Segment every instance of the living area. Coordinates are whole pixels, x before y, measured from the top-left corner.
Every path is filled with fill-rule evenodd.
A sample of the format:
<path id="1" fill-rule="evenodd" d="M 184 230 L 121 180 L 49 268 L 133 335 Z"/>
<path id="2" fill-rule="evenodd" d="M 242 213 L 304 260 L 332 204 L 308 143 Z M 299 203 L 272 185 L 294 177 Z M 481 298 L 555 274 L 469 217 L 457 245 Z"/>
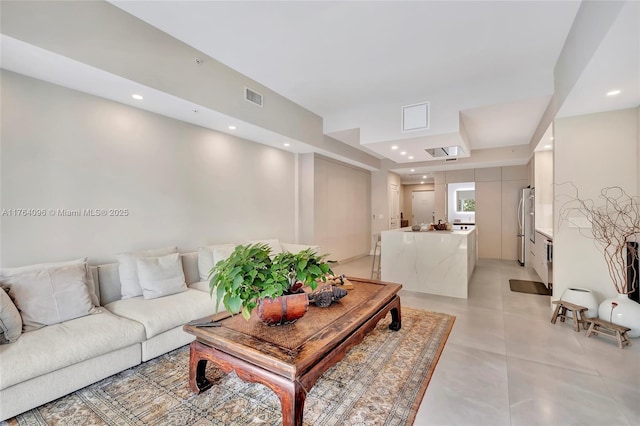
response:
<path id="1" fill-rule="evenodd" d="M 230 393 L 204 392 L 195 398 L 188 388 L 188 344 L 194 337 L 183 332 L 184 323 L 215 313 L 215 298 L 209 297 L 208 266 L 198 265 L 203 249 L 269 239 L 273 248 L 293 252 L 313 245 L 329 255 L 335 273 L 368 280 L 371 270 L 372 236 L 390 228 L 391 183 L 400 182 L 400 171 L 410 176 L 409 163 L 391 162 L 340 141 L 360 131 L 325 134 L 322 118 L 242 75 L 237 75 L 207 56 L 202 64 L 194 62 L 197 51 L 106 2 L 92 2 L 100 13 L 78 2 L 16 2 L 8 8 L 2 2 L 2 46 L 5 53 L 22 43 L 49 48 L 71 58 L 91 57 L 86 68 L 100 66 L 132 80 L 136 66 L 125 50 L 62 32 L 67 23 L 82 34 L 88 21 L 119 42 L 166 61 L 163 73 L 141 73 L 140 79 L 152 87 L 167 75 L 181 96 L 189 92 L 189 100 L 180 99 L 181 110 L 168 115 L 153 110 L 154 90 L 146 91 L 143 109 L 129 95 L 146 86 L 129 80 L 131 90 L 106 96 L 46 79 L 43 74 L 68 74 L 80 82 L 83 75 L 56 68 L 54 57 L 37 64 L 42 74 L 27 74 L 4 67 L 1 72 L 1 270 L 31 274 L 63 268 L 82 296 L 68 301 L 85 316 L 70 321 L 84 322 L 82 329 L 55 324 L 11 336 L 14 342 L 0 345 L 0 419 L 7 419 L 24 412 L 26 424 L 50 424 L 72 418 L 91 424 L 114 424 L 118 422 L 203 424 L 280 423 L 280 404 L 271 391 L 243 384 L 236 376 L 209 368 L 206 373 Z M 354 422 L 363 421 L 362 414 L 388 410 L 388 399 L 403 385 L 407 393 L 393 400 L 402 424 L 611 424 L 629 425 L 639 423 L 640 373 L 636 368 L 640 343 L 620 350 L 612 342 L 575 333 L 569 324 L 551 324 L 551 297 L 513 294 L 508 288 L 508 278 L 539 279 L 535 272 L 499 255 L 479 259 L 469 283 L 469 298 L 464 300 L 400 290 L 406 329 L 420 336 L 438 336 L 430 347 L 423 337 L 417 345 L 391 346 L 395 335 L 387 332 L 391 314 L 370 335 L 386 342 L 369 338 L 356 347 L 347 361 L 360 361 L 360 371 L 348 363 L 327 377 L 336 385 L 323 384 L 306 405 L 315 424 L 331 425 L 350 402 L 349 386 L 377 389 L 357 374 L 371 370 L 378 351 L 398 355 L 425 347 L 433 364 L 420 373 L 425 382 L 410 383 L 410 361 L 400 368 L 385 362 L 385 386 L 364 398 L 369 405 L 349 413 Z M 589 188 L 620 184 L 637 189 L 640 110 L 636 103 L 621 109 L 558 119 L 556 177 Z M 558 264 L 554 272 L 559 296 L 567 286 L 594 282 L 601 296 L 611 292 L 601 255 L 565 226 L 556 237 Z M 120 261 L 165 258 L 179 279 L 171 290 L 147 282 L 136 296 L 123 299 Z M 435 167 L 428 160 L 419 164 L 440 174 L 457 163 L 461 171 L 531 167 L 528 140 L 515 148 L 473 151 L 492 158 L 481 167 L 467 157 Z M 243 93 L 247 85 L 259 88 L 266 102 L 260 110 L 244 101 L 214 105 L 219 93 Z M 103 387 L 90 387 L 104 379 L 123 391 L 119 398 L 108 399 Z M 181 417 L 180 406 L 186 400 L 201 418 Z M 9 362 L 7 352 L 35 343 L 37 350 L 12 354 Z M 143 270 L 154 278 L 157 265 L 141 260 Z M 127 25 L 142 29 L 155 43 L 134 43 L 144 37 Z M 491 249 L 501 254 L 500 228 L 488 230 L 499 240 Z M 108 57 L 124 55 L 106 66 L 96 51 Z M 47 315 L 50 304 L 29 307 Z M 214 69 L 220 80 L 201 77 Z M 52 336 L 34 343 L 35 337 L 50 332 Z M 491 182 L 503 189 L 506 179 Z M 128 22 L 124 27 L 111 24 L 122 19 Z M 106 88 L 113 75 L 99 81 Z M 78 344 L 81 331 L 88 344 Z M 211 129 L 214 120 L 223 130 Z M 506 220 L 493 218 L 498 227 Z"/>

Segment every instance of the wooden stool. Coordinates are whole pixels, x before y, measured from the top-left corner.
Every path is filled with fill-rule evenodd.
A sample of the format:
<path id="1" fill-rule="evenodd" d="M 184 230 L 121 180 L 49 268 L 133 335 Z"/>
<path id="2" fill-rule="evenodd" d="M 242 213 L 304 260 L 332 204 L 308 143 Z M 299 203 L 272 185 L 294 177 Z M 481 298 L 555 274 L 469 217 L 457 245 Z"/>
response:
<path id="1" fill-rule="evenodd" d="M 580 329 L 580 323 L 586 331 L 587 328 L 585 312 L 589 309 L 585 307 L 561 300 L 556 300 L 551 302 L 557 305 L 551 319 L 551 323 L 555 324 L 557 319 L 560 318 L 561 322 L 564 322 L 566 318 L 570 318 L 567 315 L 567 311 L 573 312 L 573 316 L 574 330 L 579 333 Z"/>
<path id="2" fill-rule="evenodd" d="M 627 333 L 630 329 L 630 328 L 612 323 L 598 318 L 590 318 L 586 320 L 590 324 L 585 336 L 589 338 L 591 334 L 599 335 L 600 334 L 610 337 L 617 340 L 618 347 L 622 349 L 624 345 L 631 345 Z"/>

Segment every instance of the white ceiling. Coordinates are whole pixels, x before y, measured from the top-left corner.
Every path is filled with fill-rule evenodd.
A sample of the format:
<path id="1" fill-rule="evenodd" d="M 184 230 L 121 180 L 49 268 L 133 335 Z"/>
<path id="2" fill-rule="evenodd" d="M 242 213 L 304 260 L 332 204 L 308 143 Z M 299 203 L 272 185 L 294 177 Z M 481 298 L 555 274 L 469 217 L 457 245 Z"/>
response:
<path id="1" fill-rule="evenodd" d="M 323 117 L 325 133 L 345 143 L 399 164 L 391 169 L 407 176 L 444 168 L 443 161 L 433 161 L 424 149 L 458 143 L 466 151 L 461 157 L 479 158 L 477 162 L 465 162 L 465 167 L 495 166 L 487 153 L 502 149 L 516 153 L 501 159 L 503 165 L 527 162 L 529 152 L 521 147 L 529 143 L 554 92 L 554 68 L 581 2 L 577 1 L 487 1 L 347 2 L 111 1 L 116 6 L 210 56 Z M 638 57 L 640 9 L 637 2 L 630 2 L 601 46 L 561 111 L 563 116 L 638 105 L 640 98 Z M 116 87 L 134 88 L 136 83 L 3 36 L 1 67 L 225 132 L 229 117 L 207 109 L 186 117 L 184 100 L 162 93 L 153 93 L 158 102 L 145 99 L 144 107 L 129 99 L 118 98 Z M 401 133 L 401 106 L 430 101 L 430 130 Z M 282 137 L 243 122 L 233 134 L 282 147 Z M 603 104 L 603 94 L 619 81 L 624 94 Z M 292 140 L 291 151 L 306 152 L 317 149 Z"/>

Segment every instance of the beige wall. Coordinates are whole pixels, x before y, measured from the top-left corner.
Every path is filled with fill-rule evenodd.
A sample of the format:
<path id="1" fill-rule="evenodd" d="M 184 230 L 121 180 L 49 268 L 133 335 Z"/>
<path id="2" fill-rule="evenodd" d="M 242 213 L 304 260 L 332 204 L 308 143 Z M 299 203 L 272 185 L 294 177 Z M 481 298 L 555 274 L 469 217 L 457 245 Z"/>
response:
<path id="1" fill-rule="evenodd" d="M 1 79 L 1 209 L 128 209 L 128 215 L 121 217 L 61 217 L 47 213 L 46 217 L 21 217 L 2 215 L 1 220 L 1 266 L 11 266 L 89 256 L 92 263 L 113 261 L 117 252 L 175 245 L 182 251 L 196 250 L 199 245 L 229 242 L 242 242 L 248 239 L 279 238 L 284 241 L 293 241 L 295 237 L 295 157 L 291 153 L 251 142 L 2 70 Z"/>
<path id="2" fill-rule="evenodd" d="M 314 167 L 314 243 L 320 245 L 323 251 L 330 254 L 329 259 L 341 261 L 368 254 L 370 246 L 371 224 L 369 205 L 371 205 L 371 176 L 370 172 L 319 156 L 315 154 Z"/>
<path id="3" fill-rule="evenodd" d="M 508 260 L 517 260 L 517 233 L 518 229 L 517 210 L 520 189 L 527 187 L 528 175 L 528 166 L 522 166 L 516 166 L 476 169 L 475 177 L 476 183 L 476 222 L 478 229 L 478 255 L 482 258 L 494 258 Z"/>
<path id="4" fill-rule="evenodd" d="M 599 300 L 616 295 L 602 254 L 590 237 L 590 228 L 571 228 L 566 221 L 560 222 L 559 211 L 566 199 L 566 194 L 575 194 L 568 185 L 561 185 L 565 182 L 571 182 L 578 188 L 581 198 L 597 199 L 601 189 L 608 186 L 621 186 L 631 194 L 638 194 L 638 108 L 627 109 L 580 116 L 556 119 L 554 125 L 554 171 L 556 183 L 554 220 L 556 227 L 554 234 L 554 297 L 559 297 L 568 286 L 575 286 L 591 289 Z"/>

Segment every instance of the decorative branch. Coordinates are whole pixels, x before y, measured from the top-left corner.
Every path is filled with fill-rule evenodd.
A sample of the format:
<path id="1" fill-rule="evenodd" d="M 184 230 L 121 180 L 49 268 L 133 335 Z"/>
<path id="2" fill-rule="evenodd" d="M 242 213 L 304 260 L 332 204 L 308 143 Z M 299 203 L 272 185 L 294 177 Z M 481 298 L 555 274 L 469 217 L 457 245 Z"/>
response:
<path id="1" fill-rule="evenodd" d="M 578 213 L 586 218 L 592 225 L 591 231 L 592 237 L 603 253 L 609 274 L 618 293 L 625 294 L 635 291 L 637 274 L 635 262 L 638 258 L 637 250 L 626 243 L 635 241 L 636 234 L 640 234 L 640 196 L 630 196 L 620 186 L 604 187 L 600 192 L 598 205 L 593 199 L 582 199 L 579 195 L 578 189 L 573 183 L 569 183 L 575 191 L 575 196 L 566 195 L 569 199 L 559 209 L 560 222 L 569 221 L 573 214 Z M 629 269 L 627 268 L 626 259 L 628 253 L 632 261 Z M 631 289 L 627 285 L 629 272 L 631 276 Z"/>

